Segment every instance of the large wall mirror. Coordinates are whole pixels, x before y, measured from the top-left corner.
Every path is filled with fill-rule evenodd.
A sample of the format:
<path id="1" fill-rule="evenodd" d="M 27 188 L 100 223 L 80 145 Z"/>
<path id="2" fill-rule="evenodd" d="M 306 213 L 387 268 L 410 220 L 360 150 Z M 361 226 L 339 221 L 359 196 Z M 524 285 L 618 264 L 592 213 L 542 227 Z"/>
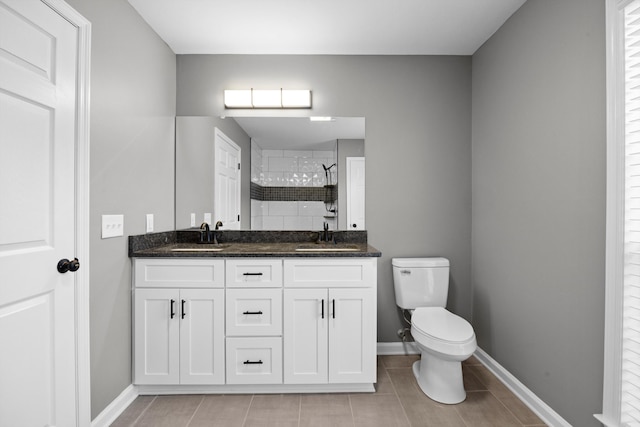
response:
<path id="1" fill-rule="evenodd" d="M 256 230 L 322 230 L 325 225 L 333 230 L 364 230 L 364 159 L 365 119 L 361 117 L 336 117 L 313 120 L 307 117 L 176 117 L 176 230 L 197 226 L 211 213 L 211 224 L 217 222 L 214 206 L 221 192 L 218 188 L 216 197 L 215 173 L 216 159 L 215 141 L 220 132 L 240 147 L 242 163 L 240 204 L 244 213 L 240 228 Z"/>

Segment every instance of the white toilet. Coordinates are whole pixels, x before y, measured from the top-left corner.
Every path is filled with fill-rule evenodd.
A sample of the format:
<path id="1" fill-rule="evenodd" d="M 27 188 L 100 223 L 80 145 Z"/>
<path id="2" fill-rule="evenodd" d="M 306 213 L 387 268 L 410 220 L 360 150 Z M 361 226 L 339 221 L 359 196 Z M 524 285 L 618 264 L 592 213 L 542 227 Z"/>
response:
<path id="1" fill-rule="evenodd" d="M 466 397 L 463 382 L 461 362 L 471 356 L 477 347 L 475 334 L 471 325 L 464 319 L 450 312 L 445 309 L 449 284 L 449 261 L 444 258 L 393 258 L 392 262 L 396 303 L 400 308 L 411 311 L 411 334 L 421 352 L 421 360 L 414 363 L 413 372 L 422 391 L 433 400 L 447 404 L 455 404 L 464 401 Z"/>

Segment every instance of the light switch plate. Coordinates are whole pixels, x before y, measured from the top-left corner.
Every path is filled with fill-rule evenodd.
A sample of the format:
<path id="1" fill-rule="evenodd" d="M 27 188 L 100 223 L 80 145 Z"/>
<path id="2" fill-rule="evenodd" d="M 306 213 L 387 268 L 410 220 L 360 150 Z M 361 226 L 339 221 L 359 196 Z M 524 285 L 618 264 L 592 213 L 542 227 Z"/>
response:
<path id="1" fill-rule="evenodd" d="M 204 222 L 205 222 L 210 225 L 211 225 L 211 213 L 205 213 L 204 216 Z"/>
<path id="2" fill-rule="evenodd" d="M 152 214 L 146 214 L 146 233 L 153 232 L 154 228 L 154 215 Z"/>
<path id="3" fill-rule="evenodd" d="M 190 225 L 191 227 L 195 227 L 196 225 L 196 215 L 195 213 L 191 213 L 190 216 Z"/>
<path id="4" fill-rule="evenodd" d="M 102 239 L 123 236 L 124 232 L 124 215 L 102 215 Z"/>

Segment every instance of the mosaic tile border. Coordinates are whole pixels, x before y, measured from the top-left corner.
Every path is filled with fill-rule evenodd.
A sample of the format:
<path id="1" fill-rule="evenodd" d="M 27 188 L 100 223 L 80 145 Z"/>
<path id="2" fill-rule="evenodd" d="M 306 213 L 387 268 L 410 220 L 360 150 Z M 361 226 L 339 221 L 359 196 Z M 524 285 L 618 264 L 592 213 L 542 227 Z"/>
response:
<path id="1" fill-rule="evenodd" d="M 336 186 L 313 187 L 264 187 L 251 181 L 250 190 L 251 199 L 263 201 L 313 201 L 332 202 L 337 200 L 338 194 L 338 190 Z"/>

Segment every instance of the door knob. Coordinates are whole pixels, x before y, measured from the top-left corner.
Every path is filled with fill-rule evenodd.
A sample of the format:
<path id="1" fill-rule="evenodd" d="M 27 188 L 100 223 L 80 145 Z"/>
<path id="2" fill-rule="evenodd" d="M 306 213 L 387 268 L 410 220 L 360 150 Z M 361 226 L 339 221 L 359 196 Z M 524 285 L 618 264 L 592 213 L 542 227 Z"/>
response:
<path id="1" fill-rule="evenodd" d="M 57 265 L 57 270 L 61 273 L 65 273 L 68 271 L 74 272 L 78 270 L 80 268 L 80 264 L 77 258 L 75 258 L 71 261 L 65 258 L 60 260 Z"/>

